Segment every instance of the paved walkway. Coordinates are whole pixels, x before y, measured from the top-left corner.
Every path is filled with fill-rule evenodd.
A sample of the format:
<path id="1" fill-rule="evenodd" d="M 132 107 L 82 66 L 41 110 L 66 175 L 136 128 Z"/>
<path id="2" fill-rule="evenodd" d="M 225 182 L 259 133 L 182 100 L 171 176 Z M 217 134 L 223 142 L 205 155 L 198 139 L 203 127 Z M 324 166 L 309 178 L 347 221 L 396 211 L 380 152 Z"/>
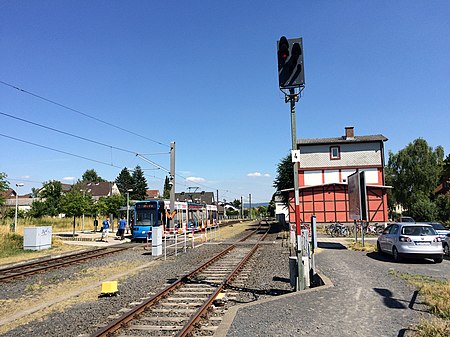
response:
<path id="1" fill-rule="evenodd" d="M 323 248 L 322 252 L 316 255 L 317 267 L 327 284 L 326 286 L 282 296 L 275 299 L 248 304 L 231 309 L 225 318 L 220 335 L 241 337 L 250 336 L 355 336 L 371 337 L 390 336 L 408 336 L 409 329 L 420 321 L 421 317 L 430 317 L 425 312 L 426 308 L 420 301 L 413 287 L 394 275 L 390 271 L 395 270 L 450 279 L 450 261 L 446 260 L 441 264 L 434 264 L 430 261 L 425 261 L 399 264 L 394 262 L 388 257 L 380 259 L 377 253 L 366 253 L 347 250 L 341 243 L 326 239 L 319 245 Z"/>

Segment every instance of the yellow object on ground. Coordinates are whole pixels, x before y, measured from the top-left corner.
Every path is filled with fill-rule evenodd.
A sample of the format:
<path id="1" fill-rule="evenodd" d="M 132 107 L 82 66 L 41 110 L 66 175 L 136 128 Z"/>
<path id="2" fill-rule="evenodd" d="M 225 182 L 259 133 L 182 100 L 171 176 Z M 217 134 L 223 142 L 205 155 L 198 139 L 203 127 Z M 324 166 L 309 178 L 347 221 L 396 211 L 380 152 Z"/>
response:
<path id="1" fill-rule="evenodd" d="M 215 299 L 218 300 L 223 300 L 224 296 L 225 298 L 225 294 L 224 292 L 220 292 L 216 297 Z"/>
<path id="2" fill-rule="evenodd" d="M 106 282 L 102 282 L 102 288 L 101 293 L 104 294 L 108 294 L 117 293 L 118 291 L 117 281 L 108 281 Z"/>

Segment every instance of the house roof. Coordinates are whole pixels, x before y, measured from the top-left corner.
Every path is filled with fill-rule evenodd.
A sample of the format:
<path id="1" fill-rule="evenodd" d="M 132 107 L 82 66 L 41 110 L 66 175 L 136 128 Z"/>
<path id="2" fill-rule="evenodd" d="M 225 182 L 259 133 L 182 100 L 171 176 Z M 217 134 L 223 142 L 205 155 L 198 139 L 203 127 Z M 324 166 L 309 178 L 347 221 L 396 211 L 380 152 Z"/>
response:
<path id="1" fill-rule="evenodd" d="M 81 189 L 90 194 L 94 197 L 107 196 L 111 195 L 113 187 L 116 184 L 113 182 L 89 182 L 87 183 L 82 183 L 81 185 Z"/>
<path id="2" fill-rule="evenodd" d="M 325 144 L 348 143 L 376 142 L 383 141 L 383 142 L 388 140 L 384 135 L 378 134 L 379 135 L 356 136 L 352 138 L 346 138 L 345 136 L 330 138 L 322 138 L 302 139 L 298 139 L 297 142 L 298 145 L 310 145 Z"/>
<path id="3" fill-rule="evenodd" d="M 14 197 L 15 199 L 16 193 L 13 189 L 9 188 L 4 191 L 0 191 L 0 196 L 2 196 L 7 199 L 7 198 L 11 198 Z"/>
<path id="4" fill-rule="evenodd" d="M 146 193 L 146 198 L 149 199 L 155 199 L 159 197 L 159 190 L 147 190 Z"/>

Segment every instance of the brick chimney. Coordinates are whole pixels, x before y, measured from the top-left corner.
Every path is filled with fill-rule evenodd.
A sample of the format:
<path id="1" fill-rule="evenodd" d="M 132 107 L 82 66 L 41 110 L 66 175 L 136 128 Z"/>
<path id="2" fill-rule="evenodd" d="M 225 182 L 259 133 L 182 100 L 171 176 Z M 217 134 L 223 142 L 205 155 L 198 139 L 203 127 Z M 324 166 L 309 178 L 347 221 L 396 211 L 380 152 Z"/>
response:
<path id="1" fill-rule="evenodd" d="M 345 139 L 349 140 L 354 139 L 354 127 L 352 126 L 348 126 L 350 127 L 345 127 Z"/>

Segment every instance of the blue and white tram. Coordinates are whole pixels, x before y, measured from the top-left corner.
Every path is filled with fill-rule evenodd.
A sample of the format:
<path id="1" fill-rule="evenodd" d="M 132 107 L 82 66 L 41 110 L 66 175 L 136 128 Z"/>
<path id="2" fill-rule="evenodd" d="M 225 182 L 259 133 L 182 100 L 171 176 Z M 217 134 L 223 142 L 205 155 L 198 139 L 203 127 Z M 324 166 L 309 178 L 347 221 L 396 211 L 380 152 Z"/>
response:
<path id="1" fill-rule="evenodd" d="M 138 240 L 146 239 L 151 237 L 151 231 L 153 226 L 165 226 L 166 217 L 165 214 L 165 208 L 163 200 L 145 200 L 143 201 L 138 201 L 134 206 L 134 220 L 132 233 L 133 235 L 133 239 Z"/>

